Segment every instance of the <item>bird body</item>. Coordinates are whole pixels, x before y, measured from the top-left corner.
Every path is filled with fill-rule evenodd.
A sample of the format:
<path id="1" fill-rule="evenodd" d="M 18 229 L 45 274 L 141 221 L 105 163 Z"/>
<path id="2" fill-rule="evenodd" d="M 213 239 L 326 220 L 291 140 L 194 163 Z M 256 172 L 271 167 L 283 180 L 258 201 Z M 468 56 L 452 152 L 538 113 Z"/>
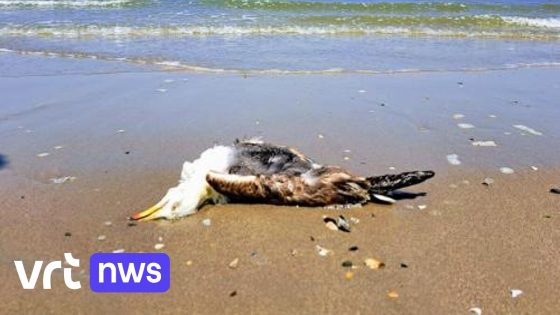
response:
<path id="1" fill-rule="evenodd" d="M 256 140 L 235 141 L 232 146 L 215 146 L 203 152 L 197 160 L 184 163 L 178 186 L 171 188 L 161 201 L 153 207 L 132 216 L 133 220 L 147 220 L 160 218 L 173 219 L 193 214 L 206 203 L 218 203 L 237 202 L 308 206 L 312 207 L 339 204 L 362 204 L 376 198 L 386 201 L 392 199 L 382 196 L 396 189 L 420 183 L 434 175 L 432 171 L 419 171 L 373 177 L 363 177 L 354 175 L 340 167 L 320 165 L 293 148 L 275 145 Z"/>

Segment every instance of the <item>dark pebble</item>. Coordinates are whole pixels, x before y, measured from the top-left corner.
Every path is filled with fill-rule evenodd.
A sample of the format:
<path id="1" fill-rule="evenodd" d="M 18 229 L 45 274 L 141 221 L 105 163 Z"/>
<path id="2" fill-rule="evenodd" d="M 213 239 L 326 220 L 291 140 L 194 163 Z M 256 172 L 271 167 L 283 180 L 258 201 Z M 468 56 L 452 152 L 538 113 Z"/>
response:
<path id="1" fill-rule="evenodd" d="M 21 196 L 20 199 L 25 199 L 25 196 Z"/>
<path id="2" fill-rule="evenodd" d="M 371 216 L 373 218 L 375 218 L 376 217 L 374 213 L 372 213 Z"/>
<path id="3" fill-rule="evenodd" d="M 357 251 L 359 249 L 358 246 L 351 246 L 350 248 L 349 246 L 349 251 Z"/>
<path id="4" fill-rule="evenodd" d="M 380 106 L 383 107 L 387 104 L 384 103 L 381 103 Z"/>
<path id="5" fill-rule="evenodd" d="M 231 297 L 233 297 L 237 295 L 237 291 L 233 291 L 228 295 Z"/>
<path id="6" fill-rule="evenodd" d="M 400 266 L 402 268 L 408 268 L 408 265 L 405 263 L 401 263 Z"/>
<path id="7" fill-rule="evenodd" d="M 127 223 L 128 228 L 129 227 L 133 227 L 138 225 L 137 224 L 136 222 L 131 222 L 133 221 Z"/>
<path id="8" fill-rule="evenodd" d="M 560 194 L 560 188 L 554 188 L 550 189 L 550 192 L 556 194 Z"/>
<path id="9" fill-rule="evenodd" d="M 342 262 L 342 265 L 343 267 L 347 267 L 348 268 L 353 266 L 353 263 L 351 261 L 347 260 L 347 261 Z"/>
<path id="10" fill-rule="evenodd" d="M 550 219 L 552 217 L 549 215 L 544 215 L 544 218 Z"/>
<path id="11" fill-rule="evenodd" d="M 457 82 L 457 84 L 462 86 L 464 83 L 462 82 Z"/>
<path id="12" fill-rule="evenodd" d="M 64 236 L 66 237 L 70 237 L 73 235 L 69 232 L 65 232 Z"/>
<path id="13" fill-rule="evenodd" d="M 315 238 L 313 236 L 310 236 L 310 241 L 313 241 L 311 242 L 315 241 Z"/>
<path id="14" fill-rule="evenodd" d="M 127 155 L 131 153 L 130 151 L 126 151 L 125 154 L 127 154 Z"/>

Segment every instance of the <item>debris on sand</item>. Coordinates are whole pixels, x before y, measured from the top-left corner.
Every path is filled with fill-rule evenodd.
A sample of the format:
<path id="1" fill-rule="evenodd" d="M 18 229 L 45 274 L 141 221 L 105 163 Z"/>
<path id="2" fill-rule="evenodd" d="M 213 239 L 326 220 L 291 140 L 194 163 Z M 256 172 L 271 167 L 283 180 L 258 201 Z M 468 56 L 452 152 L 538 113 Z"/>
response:
<path id="1" fill-rule="evenodd" d="M 560 194 L 560 188 L 551 188 L 550 191 L 550 193 L 556 194 Z"/>
<path id="2" fill-rule="evenodd" d="M 211 226 L 211 219 L 207 218 L 202 220 L 202 224 L 207 227 Z"/>
<path id="3" fill-rule="evenodd" d="M 494 179 L 488 177 L 484 179 L 482 183 L 483 185 L 488 186 L 492 185 L 494 183 Z"/>
<path id="4" fill-rule="evenodd" d="M 354 274 L 353 272 L 349 271 L 345 273 L 345 277 L 347 280 L 351 280 L 353 278 Z"/>
<path id="5" fill-rule="evenodd" d="M 354 251 L 358 251 L 359 247 L 357 246 L 352 246 L 347 250 L 354 252 Z"/>
<path id="6" fill-rule="evenodd" d="M 62 184 L 67 182 L 71 182 L 75 180 L 76 178 L 77 177 L 69 176 L 64 176 L 66 177 L 52 178 L 49 180 L 54 184 Z"/>
<path id="7" fill-rule="evenodd" d="M 55 146 L 52 148 L 55 150 L 59 150 L 63 148 L 63 146 L 59 145 Z"/>
<path id="8" fill-rule="evenodd" d="M 513 125 L 513 127 L 526 132 L 530 134 L 538 136 L 542 136 L 543 135 L 542 133 L 524 125 Z"/>
<path id="9" fill-rule="evenodd" d="M 360 89 L 362 90 L 358 90 L 358 93 L 366 93 L 366 90 Z"/>
<path id="10" fill-rule="evenodd" d="M 36 155 L 37 157 L 41 158 L 46 157 L 50 155 L 50 153 L 46 152 L 42 152 L 44 153 L 40 153 Z"/>
<path id="11" fill-rule="evenodd" d="M 339 230 L 346 232 L 350 232 L 351 230 L 350 224 L 348 222 L 344 216 L 340 215 L 336 220 L 336 224 Z"/>
<path id="12" fill-rule="evenodd" d="M 344 216 L 341 215 L 335 219 L 325 216 L 323 218 L 323 222 L 325 222 L 325 226 L 329 229 L 334 231 L 336 230 L 340 230 L 344 232 L 350 232 L 351 228 L 349 223 Z"/>
<path id="13" fill-rule="evenodd" d="M 233 297 L 237 295 L 237 291 L 233 291 L 228 295 L 231 297 Z"/>
<path id="14" fill-rule="evenodd" d="M 99 235 L 97 238 L 98 241 L 102 241 L 106 240 L 106 236 L 104 235 Z"/>
<path id="15" fill-rule="evenodd" d="M 125 252 L 125 249 L 121 249 L 123 248 L 119 249 L 113 250 L 113 253 L 121 253 Z"/>
<path id="16" fill-rule="evenodd" d="M 460 165 L 461 163 L 460 159 L 459 161 L 459 156 L 456 154 L 450 154 L 446 156 L 448 161 L 451 165 Z"/>
<path id="17" fill-rule="evenodd" d="M 350 268 L 354 265 L 353 264 L 352 261 L 348 260 L 344 261 L 343 261 L 341 265 L 343 266 L 341 267 Z"/>
<path id="18" fill-rule="evenodd" d="M 122 129 L 120 129 L 115 132 L 119 133 L 123 133 L 127 131 L 123 129 Z"/>
<path id="19" fill-rule="evenodd" d="M 510 290 L 511 296 L 512 298 L 516 298 L 522 294 L 523 294 L 523 291 L 518 289 L 512 289 Z"/>
<path id="20" fill-rule="evenodd" d="M 460 123 L 456 125 L 458 126 L 458 127 L 462 129 L 471 129 L 475 128 L 475 126 L 471 124 L 467 123 Z"/>
<path id="21" fill-rule="evenodd" d="M 539 168 L 535 166 L 531 166 L 531 168 L 533 171 L 537 171 L 538 169 Z"/>
<path id="22" fill-rule="evenodd" d="M 71 237 L 72 236 L 71 232 L 65 232 L 64 236 L 67 237 Z"/>
<path id="23" fill-rule="evenodd" d="M 167 92 L 167 89 L 159 88 L 160 89 L 156 89 L 156 91 L 163 93 Z"/>
<path id="24" fill-rule="evenodd" d="M 166 246 L 162 243 L 158 243 L 154 245 L 154 249 L 156 250 L 160 250 L 164 248 Z"/>
<path id="25" fill-rule="evenodd" d="M 482 313 L 482 312 L 481 308 L 477 307 L 473 307 L 468 310 L 468 311 L 476 315 L 481 315 Z"/>
<path id="26" fill-rule="evenodd" d="M 325 248 L 318 245 L 315 246 L 316 250 L 319 256 L 325 257 L 333 254 L 333 251 Z"/>
<path id="27" fill-rule="evenodd" d="M 454 118 L 452 119 L 459 120 L 465 117 L 463 114 L 455 114 L 452 116 Z"/>
<path id="28" fill-rule="evenodd" d="M 473 146 L 488 147 L 496 147 L 497 145 L 495 141 L 490 140 L 488 141 L 473 141 L 472 144 Z"/>
<path id="29" fill-rule="evenodd" d="M 106 226 L 111 226 L 112 224 L 112 222 L 110 221 L 105 221 L 104 224 Z"/>
<path id="30" fill-rule="evenodd" d="M 324 135 L 323 134 L 319 134 L 316 136 L 320 139 L 323 139 L 324 137 Z"/>
<path id="31" fill-rule="evenodd" d="M 419 205 L 417 206 L 419 210 L 423 210 L 427 208 L 427 205 Z"/>
<path id="32" fill-rule="evenodd" d="M 237 268 L 237 267 L 239 263 L 239 258 L 236 258 L 232 260 L 228 265 L 228 266 L 230 269 L 234 269 Z"/>
<path id="33" fill-rule="evenodd" d="M 514 172 L 515 171 L 511 168 L 507 167 L 501 167 L 500 170 L 501 173 L 506 174 L 513 174 Z"/>
<path id="34" fill-rule="evenodd" d="M 325 224 L 325 226 L 329 229 L 334 231 L 338 230 L 338 228 L 336 224 L 333 219 L 333 221 L 330 221 Z"/>
<path id="35" fill-rule="evenodd" d="M 386 266 L 385 265 L 383 262 L 382 262 L 376 259 L 372 258 L 366 258 L 364 262 L 367 267 L 374 270 L 380 269 Z"/>
<path id="36" fill-rule="evenodd" d="M 389 298 L 393 299 L 397 299 L 399 296 L 398 292 L 394 291 L 396 290 L 392 290 L 388 292 L 387 295 Z"/>

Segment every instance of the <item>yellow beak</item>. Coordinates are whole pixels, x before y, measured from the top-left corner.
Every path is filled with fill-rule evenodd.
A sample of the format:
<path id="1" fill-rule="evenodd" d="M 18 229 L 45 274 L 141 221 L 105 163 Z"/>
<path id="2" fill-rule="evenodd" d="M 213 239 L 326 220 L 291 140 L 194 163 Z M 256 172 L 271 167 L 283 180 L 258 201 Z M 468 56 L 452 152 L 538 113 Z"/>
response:
<path id="1" fill-rule="evenodd" d="M 157 204 L 150 208 L 140 212 L 138 212 L 134 214 L 130 217 L 131 220 L 140 221 L 147 221 L 156 219 L 156 216 L 158 212 L 162 209 L 165 204 L 165 203 L 161 205 Z"/>

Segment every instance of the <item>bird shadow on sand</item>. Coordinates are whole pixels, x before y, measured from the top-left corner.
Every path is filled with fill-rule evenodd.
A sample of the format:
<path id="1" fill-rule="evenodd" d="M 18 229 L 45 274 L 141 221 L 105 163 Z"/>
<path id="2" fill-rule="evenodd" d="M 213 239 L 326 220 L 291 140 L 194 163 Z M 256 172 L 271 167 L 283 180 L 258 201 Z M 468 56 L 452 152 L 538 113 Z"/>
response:
<path id="1" fill-rule="evenodd" d="M 7 159 L 6 155 L 0 153 L 0 170 L 1 170 L 7 167 L 9 163 L 8 159 Z"/>
<path id="2" fill-rule="evenodd" d="M 423 197 L 427 195 L 427 193 L 425 192 L 421 192 L 417 193 L 404 191 L 393 191 L 389 196 L 394 199 L 397 200 L 414 199 L 418 197 Z"/>

